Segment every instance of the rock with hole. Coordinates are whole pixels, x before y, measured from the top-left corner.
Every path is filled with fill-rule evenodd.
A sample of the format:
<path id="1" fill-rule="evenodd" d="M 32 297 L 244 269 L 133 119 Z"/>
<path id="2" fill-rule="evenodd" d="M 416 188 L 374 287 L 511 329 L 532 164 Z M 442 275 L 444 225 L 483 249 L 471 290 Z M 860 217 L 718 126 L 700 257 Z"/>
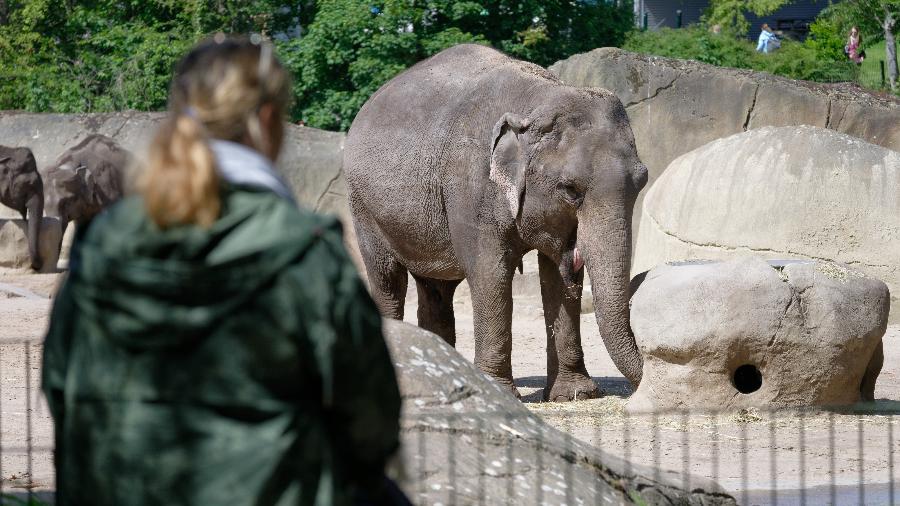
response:
<path id="1" fill-rule="evenodd" d="M 752 256 L 721 262 L 696 262 L 662 265 L 648 272 L 632 297 L 631 324 L 644 361 L 643 380 L 626 406 L 632 412 L 678 409 L 726 409 L 754 407 L 838 406 L 873 399 L 875 383 L 883 362 L 882 339 L 887 326 L 890 296 L 886 284 L 840 264 L 812 261 L 765 261 Z"/>

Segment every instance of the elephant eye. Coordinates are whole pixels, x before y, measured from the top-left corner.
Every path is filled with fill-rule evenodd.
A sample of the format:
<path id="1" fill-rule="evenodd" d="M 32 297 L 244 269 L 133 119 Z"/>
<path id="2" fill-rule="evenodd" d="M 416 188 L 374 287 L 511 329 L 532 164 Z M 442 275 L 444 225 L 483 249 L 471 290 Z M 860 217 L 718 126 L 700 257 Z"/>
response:
<path id="1" fill-rule="evenodd" d="M 582 204 L 584 196 L 582 192 L 572 183 L 566 182 L 568 183 L 559 183 L 557 187 L 560 192 L 563 199 L 572 206 L 578 207 Z"/>

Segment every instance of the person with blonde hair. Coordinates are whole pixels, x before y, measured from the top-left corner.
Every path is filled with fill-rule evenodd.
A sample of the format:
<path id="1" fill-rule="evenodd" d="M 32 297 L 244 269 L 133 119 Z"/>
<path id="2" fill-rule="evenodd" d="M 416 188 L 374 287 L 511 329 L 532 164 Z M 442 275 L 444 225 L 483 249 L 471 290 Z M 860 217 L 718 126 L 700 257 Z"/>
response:
<path id="1" fill-rule="evenodd" d="M 54 420 L 58 505 L 268 505 L 385 503 L 392 484 L 383 477 L 386 460 L 398 449 L 400 399 L 392 364 L 382 335 L 380 318 L 345 250 L 339 221 L 298 208 L 273 163 L 281 148 L 291 88 L 289 76 L 266 43 L 220 36 L 197 46 L 178 64 L 170 92 L 169 114 L 152 143 L 137 192 L 77 230 L 68 276 L 55 299 L 44 350 L 43 387 Z"/>
<path id="2" fill-rule="evenodd" d="M 848 38 L 848 41 L 844 49 L 846 56 L 855 63 L 860 64 L 865 60 L 865 52 L 861 49 L 862 39 L 857 26 L 853 26 L 850 31 Z"/>

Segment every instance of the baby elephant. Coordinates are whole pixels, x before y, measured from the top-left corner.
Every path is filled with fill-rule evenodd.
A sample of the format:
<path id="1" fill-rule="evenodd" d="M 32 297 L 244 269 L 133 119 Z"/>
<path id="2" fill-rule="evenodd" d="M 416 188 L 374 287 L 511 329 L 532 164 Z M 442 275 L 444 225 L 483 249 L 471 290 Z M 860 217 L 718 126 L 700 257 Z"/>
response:
<path id="1" fill-rule="evenodd" d="M 124 173 L 131 160 L 131 153 L 122 148 L 111 138 L 97 134 L 91 134 L 73 147 L 64 152 L 53 165 L 42 170 L 46 188 L 46 206 L 48 216 L 59 217 L 64 234 L 69 221 L 87 222 L 106 207 L 119 200 L 124 194 Z"/>
<path id="2" fill-rule="evenodd" d="M 0 146 L 0 203 L 19 212 L 27 224 L 28 247 L 33 269 L 40 270 L 43 263 L 38 247 L 39 236 L 44 204 L 44 196 L 42 179 L 37 169 L 35 159 L 30 149 L 23 147 L 16 148 Z"/>

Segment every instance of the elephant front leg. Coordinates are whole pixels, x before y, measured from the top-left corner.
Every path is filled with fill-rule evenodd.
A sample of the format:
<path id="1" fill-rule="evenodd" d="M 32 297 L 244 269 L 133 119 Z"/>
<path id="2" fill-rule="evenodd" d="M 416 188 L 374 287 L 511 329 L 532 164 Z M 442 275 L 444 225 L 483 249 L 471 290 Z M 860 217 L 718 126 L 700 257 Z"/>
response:
<path id="1" fill-rule="evenodd" d="M 553 401 L 563 401 L 595 398 L 600 397 L 600 390 L 586 371 L 580 333 L 581 284 L 583 280 L 583 269 L 576 276 L 577 290 L 575 296 L 569 293 L 564 284 L 557 263 L 542 254 L 539 254 L 539 269 L 545 322 L 547 333 L 547 384 L 544 391 L 544 400 Z"/>
<path id="2" fill-rule="evenodd" d="M 520 396 L 513 379 L 511 363 L 512 339 L 511 331 L 512 321 L 512 298 L 511 289 L 513 273 L 513 267 L 504 265 L 497 267 L 487 267 L 480 269 L 468 278 L 472 296 L 475 342 L 475 365 L 482 371 L 489 375 L 519 399 Z"/>

